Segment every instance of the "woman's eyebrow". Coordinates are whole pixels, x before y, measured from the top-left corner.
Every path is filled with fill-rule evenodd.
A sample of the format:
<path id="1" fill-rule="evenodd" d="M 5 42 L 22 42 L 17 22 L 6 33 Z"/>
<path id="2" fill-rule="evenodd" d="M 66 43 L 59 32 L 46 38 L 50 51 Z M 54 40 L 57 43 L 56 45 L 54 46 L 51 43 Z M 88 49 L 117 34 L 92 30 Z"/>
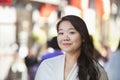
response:
<path id="1" fill-rule="evenodd" d="M 68 28 L 68 30 L 74 29 L 76 28 Z M 64 30 L 62 29 L 57 29 L 60 30 Z"/>
<path id="2" fill-rule="evenodd" d="M 74 28 L 69 28 L 69 30 L 72 30 L 76 28 Z"/>

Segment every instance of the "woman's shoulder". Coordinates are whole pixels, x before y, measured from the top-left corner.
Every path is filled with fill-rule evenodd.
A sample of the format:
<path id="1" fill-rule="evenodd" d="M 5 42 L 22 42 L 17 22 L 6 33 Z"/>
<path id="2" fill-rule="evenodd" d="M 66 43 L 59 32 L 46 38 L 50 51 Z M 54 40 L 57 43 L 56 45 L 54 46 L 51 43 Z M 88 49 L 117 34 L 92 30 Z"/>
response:
<path id="1" fill-rule="evenodd" d="M 104 72 L 104 67 L 97 61 L 93 61 L 95 65 L 99 70 L 103 70 Z"/>
<path id="2" fill-rule="evenodd" d="M 100 80 L 108 80 L 108 77 L 106 72 L 103 66 L 100 64 L 96 62 L 95 64 L 99 70 L 100 74 Z"/>
<path id="3" fill-rule="evenodd" d="M 49 58 L 47 59 L 42 62 L 41 64 L 52 64 L 57 63 L 63 59 L 64 59 L 64 55 L 60 55 L 55 57 Z"/>
<path id="4" fill-rule="evenodd" d="M 46 59 L 43 61 L 41 63 L 38 68 L 36 75 L 35 80 L 55 80 L 54 77 L 55 79 L 55 75 L 56 73 L 56 76 L 58 71 L 56 70 L 60 70 L 58 68 L 61 63 L 61 60 L 65 57 L 62 55 L 60 55 L 58 56 Z"/>

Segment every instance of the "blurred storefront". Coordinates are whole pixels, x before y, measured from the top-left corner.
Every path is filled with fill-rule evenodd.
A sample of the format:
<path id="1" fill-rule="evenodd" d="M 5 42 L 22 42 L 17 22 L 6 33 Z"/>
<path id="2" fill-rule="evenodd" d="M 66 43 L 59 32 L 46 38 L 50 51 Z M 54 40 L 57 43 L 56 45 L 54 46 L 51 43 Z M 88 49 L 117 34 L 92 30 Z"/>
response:
<path id="1" fill-rule="evenodd" d="M 36 71 L 41 57 L 46 51 L 47 45 L 47 41 L 53 37 L 57 35 L 56 28 L 56 23 L 59 19 L 61 17 L 65 15 L 71 15 L 69 14 L 77 15 L 83 18 L 85 21 L 88 27 L 89 33 L 93 36 L 94 40 L 94 43 L 97 48 L 101 52 L 104 57 L 105 55 L 106 54 L 102 53 L 101 45 L 108 46 L 113 51 L 116 49 L 118 42 L 120 38 L 120 23 L 119 25 L 120 17 L 120 1 L 118 0 L 0 0 L 0 66 L 0 80 L 5 80 L 8 76 L 10 80 L 33 80 Z M 12 71 L 13 76 L 11 79 L 9 73 L 11 73 Z M 33 75 L 32 78 L 28 74 L 29 72 Z"/>

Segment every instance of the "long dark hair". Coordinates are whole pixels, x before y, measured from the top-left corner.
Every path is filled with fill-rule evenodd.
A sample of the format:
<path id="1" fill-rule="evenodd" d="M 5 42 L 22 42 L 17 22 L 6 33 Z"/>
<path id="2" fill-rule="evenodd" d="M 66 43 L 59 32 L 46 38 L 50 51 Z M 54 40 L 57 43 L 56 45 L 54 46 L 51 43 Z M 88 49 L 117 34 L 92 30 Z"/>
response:
<path id="1" fill-rule="evenodd" d="M 80 17 L 73 15 L 68 15 L 63 17 L 62 18 L 57 24 L 57 32 L 59 27 L 59 26 L 62 21 L 69 21 L 73 26 L 80 34 L 83 40 L 81 47 L 81 54 L 78 58 L 77 60 L 77 64 L 79 68 L 78 72 L 78 76 L 79 80 L 88 80 L 89 77 L 89 80 L 99 80 L 99 75 L 100 73 L 98 68 L 95 64 L 98 62 L 93 59 L 93 54 L 94 48 L 92 44 L 92 42 L 90 38 L 90 36 L 88 32 L 87 27 L 85 23 Z"/>

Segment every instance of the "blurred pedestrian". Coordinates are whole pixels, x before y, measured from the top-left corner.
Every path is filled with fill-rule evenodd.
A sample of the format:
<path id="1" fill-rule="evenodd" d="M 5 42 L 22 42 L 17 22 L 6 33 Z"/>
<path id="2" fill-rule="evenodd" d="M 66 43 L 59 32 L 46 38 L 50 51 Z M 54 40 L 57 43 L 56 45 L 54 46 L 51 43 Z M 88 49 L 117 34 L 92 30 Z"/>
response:
<path id="1" fill-rule="evenodd" d="M 46 59 L 54 57 L 60 55 L 64 54 L 63 53 L 59 47 L 57 41 L 57 36 L 53 37 L 49 42 L 48 40 L 48 49 L 51 49 L 49 50 L 51 51 L 47 50 L 49 51 L 46 53 L 44 53 L 46 54 L 41 57 L 41 61 L 39 62 L 41 62 Z"/>
<path id="2" fill-rule="evenodd" d="M 69 15 L 65 16 L 58 22 L 57 27 L 58 36 L 57 38 L 58 44 L 62 51 L 64 51 L 64 54 L 56 57 L 44 60 L 39 67 L 36 75 L 35 80 L 107 80 L 107 75 L 105 71 L 101 65 L 95 60 L 93 59 L 93 55 L 94 49 L 92 45 L 92 43 L 90 39 L 86 24 L 85 23 L 80 17 L 72 15 Z"/>
<path id="3" fill-rule="evenodd" d="M 120 39 L 119 42 L 117 50 L 111 54 L 109 60 L 105 69 L 106 69 L 108 76 L 109 80 L 120 80 L 120 75 L 119 77 L 120 71 L 119 72 L 120 68 Z"/>
<path id="4" fill-rule="evenodd" d="M 28 74 L 28 80 L 34 80 L 35 75 L 38 67 L 39 65 L 36 55 L 33 54 L 32 48 L 29 49 L 29 54 L 26 56 L 24 60 L 27 68 Z"/>

